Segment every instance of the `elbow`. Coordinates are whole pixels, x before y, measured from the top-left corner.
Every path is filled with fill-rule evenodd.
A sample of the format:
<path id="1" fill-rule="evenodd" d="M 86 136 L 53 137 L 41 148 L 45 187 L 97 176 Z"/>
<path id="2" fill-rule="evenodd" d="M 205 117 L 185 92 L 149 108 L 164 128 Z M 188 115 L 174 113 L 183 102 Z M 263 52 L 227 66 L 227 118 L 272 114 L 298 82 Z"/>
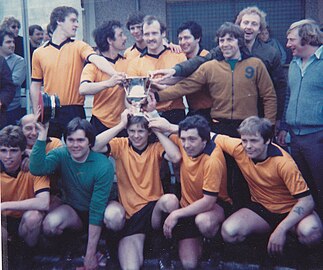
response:
<path id="1" fill-rule="evenodd" d="M 171 162 L 174 163 L 179 163 L 181 161 L 182 157 L 179 151 L 178 153 L 172 156 Z"/>
<path id="2" fill-rule="evenodd" d="M 79 88 L 79 93 L 81 96 L 85 96 L 86 94 L 86 90 L 85 92 L 84 86 L 82 83 Z"/>

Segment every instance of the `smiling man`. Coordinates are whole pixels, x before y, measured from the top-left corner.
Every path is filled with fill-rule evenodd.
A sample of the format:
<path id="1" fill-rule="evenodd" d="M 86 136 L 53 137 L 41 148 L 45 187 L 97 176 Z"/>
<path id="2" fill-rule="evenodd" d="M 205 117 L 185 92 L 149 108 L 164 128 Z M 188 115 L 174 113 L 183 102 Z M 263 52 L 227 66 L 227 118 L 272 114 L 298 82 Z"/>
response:
<path id="1" fill-rule="evenodd" d="M 81 77 L 81 84 L 79 90 L 81 95 L 94 95 L 91 123 L 96 129 L 96 134 L 100 133 L 116 125 L 120 122 L 120 116 L 125 108 L 125 92 L 122 83 L 124 78 L 122 75 L 118 74 L 111 76 L 101 71 L 92 63 L 88 63 L 83 69 Z M 119 53 L 125 49 L 125 47 L 127 38 L 124 33 L 120 21 L 109 21 L 104 23 L 94 30 L 93 35 L 100 54 L 101 55 L 106 58 L 116 71 L 123 72 L 127 70 L 128 61 Z"/>
<path id="2" fill-rule="evenodd" d="M 165 25 L 154 16 L 145 16 L 143 23 L 143 38 L 148 48 L 141 55 L 130 62 L 127 73 L 132 76 L 147 76 L 150 71 L 162 68 L 169 68 L 174 65 L 185 60 L 186 58 L 184 54 L 177 54 L 173 52 L 163 44 L 163 39 L 165 35 L 166 29 Z M 171 122 L 178 124 L 185 116 L 185 108 L 181 97 L 171 101 L 157 103 L 157 111 L 165 118 Z"/>
<path id="3" fill-rule="evenodd" d="M 86 119 L 74 118 L 68 125 L 64 138 L 66 143 L 66 147 L 57 148 L 51 151 L 46 155 L 45 151 L 46 145 L 48 125 L 37 124 L 39 131 L 38 139 L 33 148 L 30 158 L 30 171 L 35 175 L 49 175 L 55 172 L 59 173 L 61 180 L 60 185 L 62 196 L 62 202 L 59 204 L 47 214 L 43 222 L 43 232 L 50 236 L 62 234 L 64 230 L 69 229 L 80 231 L 88 231 L 88 241 L 84 263 L 85 269 L 95 269 L 98 264 L 96 255 L 97 247 L 101 232 L 101 226 L 103 222 L 103 218 L 113 180 L 114 172 L 111 162 L 103 155 L 92 151 L 91 148 L 95 142 L 95 133 L 92 126 Z"/>
<path id="4" fill-rule="evenodd" d="M 182 50 L 185 54 L 188 60 L 198 55 L 201 56 L 205 56 L 209 52 L 202 48 L 200 44 L 202 39 L 202 28 L 199 24 L 194 21 L 189 21 L 182 24 L 177 30 L 178 40 Z M 197 114 L 201 115 L 211 122 L 210 112 L 212 105 L 212 101 L 209 93 L 206 88 L 202 90 L 193 94 L 185 96 L 189 107 L 189 111 L 187 115 L 193 115 Z"/>
<path id="5" fill-rule="evenodd" d="M 119 233 L 121 239 L 119 243 L 118 250 L 119 261 L 122 269 L 141 269 L 143 262 L 143 251 L 146 234 L 159 227 L 162 213 L 167 213 L 172 211 L 176 206 L 170 204 L 170 197 L 176 197 L 172 194 L 167 194 L 161 200 L 160 198 L 163 194 L 163 190 L 159 172 L 163 156 L 167 160 L 175 163 L 180 161 L 181 157 L 179 150 L 175 144 L 166 136 L 156 130 L 148 128 L 148 122 L 144 116 L 130 116 L 128 109 L 122 113 L 120 123 L 114 127 L 99 134 L 96 138 L 95 151 L 108 152 L 116 161 L 116 171 L 119 195 L 119 202 L 111 201 L 108 205 L 105 215 L 105 223 L 107 228 Z M 125 128 L 127 128 L 128 138 L 113 138 Z M 152 142 L 151 131 L 153 131 L 158 138 L 160 142 Z"/>
<path id="6" fill-rule="evenodd" d="M 1 231 L 4 243 L 8 237 L 18 233 L 25 241 L 30 246 L 35 246 L 38 241 L 44 216 L 49 207 L 49 180 L 46 176 L 40 177 L 36 177 L 29 172 L 25 172 L 20 169 L 22 159 L 26 146 L 26 139 L 19 126 L 10 125 L 0 130 L 0 161 L 1 199 Z"/>
<path id="7" fill-rule="evenodd" d="M 276 117 L 276 95 L 269 75 L 263 63 L 259 59 L 252 57 L 245 52 L 244 39 L 244 34 L 240 27 L 228 22 L 222 25 L 218 30 L 216 35 L 221 53 L 218 60 L 212 60 L 201 65 L 192 75 L 176 84 L 157 93 L 157 100 L 163 101 L 178 98 L 181 96 L 197 92 L 203 88 L 207 87 L 212 99 L 211 117 L 213 118 L 213 131 L 217 133 L 238 137 L 237 128 L 244 118 L 258 114 L 258 109 L 257 104 L 260 97 L 264 100 L 263 108 L 266 115 L 274 125 Z"/>
<path id="8" fill-rule="evenodd" d="M 294 57 L 289 68 L 288 79 L 290 92 L 286 103 L 285 114 L 287 125 L 286 130 L 282 130 L 279 135 L 280 143 L 285 144 L 285 138 L 288 129 L 291 135 L 291 153 L 313 193 L 321 219 L 323 219 L 323 181 L 322 177 L 323 173 L 323 113 L 322 115 L 323 101 L 323 34 L 316 22 L 310 19 L 306 19 L 293 23 L 287 31 L 287 48 L 291 49 Z"/>
<path id="9" fill-rule="evenodd" d="M 247 46 L 247 52 L 253 56 L 261 59 L 267 70 L 273 82 L 277 98 L 277 109 L 276 120 L 281 120 L 283 114 L 287 85 L 283 69 L 280 60 L 279 52 L 269 45 L 261 41 L 258 37 L 259 33 L 266 27 L 266 13 L 255 6 L 247 7 L 240 11 L 234 23 L 241 28 L 243 32 L 246 48 Z M 164 77 L 175 76 L 186 77 L 192 74 L 199 66 L 207 61 L 210 61 L 214 59 L 221 60 L 221 50 L 219 46 L 210 50 L 210 53 L 205 56 L 197 56 L 182 63 L 180 63 L 171 69 L 155 71 L 155 74 L 164 74 Z M 268 118 L 268 116 L 263 111 L 262 103 L 259 101 L 259 115 L 263 115 Z M 279 122 L 275 123 L 278 127 Z"/>
<path id="10" fill-rule="evenodd" d="M 232 156 L 236 161 L 249 186 L 252 201 L 226 219 L 222 226 L 222 234 L 224 241 L 232 243 L 242 242 L 249 236 L 253 234 L 265 234 L 270 233 L 270 236 L 267 247 L 268 253 L 272 255 L 278 255 L 283 253 L 285 245 L 287 233 L 290 231 L 297 235 L 299 241 L 303 244 L 309 246 L 320 243 L 322 236 L 322 225 L 318 215 L 314 210 L 314 201 L 307 185 L 295 163 L 288 153 L 272 142 L 273 133 L 270 120 L 253 116 L 244 120 L 239 127 L 239 132 L 241 135 L 241 139 L 237 139 L 222 135 L 217 135 L 215 139 L 216 144 L 222 148 L 222 150 Z"/>
<path id="11" fill-rule="evenodd" d="M 60 100 L 61 107 L 58 114 L 55 115 L 55 119 L 50 121 L 49 136 L 61 138 L 68 123 L 75 117 L 85 118 L 84 103 L 84 97 L 79 94 L 79 86 L 82 69 L 86 60 L 94 64 L 102 71 L 109 74 L 116 74 L 116 72 L 108 61 L 103 57 L 95 53 L 91 46 L 82 41 L 75 40 L 76 32 L 79 26 L 77 10 L 72 7 L 60 6 L 53 10 L 50 17 L 50 26 L 53 31 L 53 33 L 50 41 L 45 43 L 34 52 L 32 62 L 32 80 L 30 92 L 34 115 L 37 111 L 39 96 L 43 82 L 45 92 L 51 95 L 57 94 Z"/>
<path id="12" fill-rule="evenodd" d="M 168 238 L 173 238 L 179 241 L 178 246 L 180 259 L 184 269 L 198 269 L 198 264 L 202 254 L 202 237 L 211 238 L 215 236 L 226 216 L 228 216 L 231 206 L 231 200 L 228 196 L 227 191 L 227 184 L 225 159 L 222 151 L 210 138 L 210 128 L 206 119 L 198 115 L 194 115 L 186 118 L 177 125 L 172 125 L 161 118 L 154 118 L 150 120 L 150 127 L 161 129 L 163 132 L 178 133 L 178 136 L 172 135 L 171 138 L 178 146 L 182 155 L 182 160 L 180 166 L 181 198 L 180 202 L 176 197 L 168 197 L 169 203 L 179 206 L 170 213 L 164 222 L 163 227 L 164 235 Z"/>

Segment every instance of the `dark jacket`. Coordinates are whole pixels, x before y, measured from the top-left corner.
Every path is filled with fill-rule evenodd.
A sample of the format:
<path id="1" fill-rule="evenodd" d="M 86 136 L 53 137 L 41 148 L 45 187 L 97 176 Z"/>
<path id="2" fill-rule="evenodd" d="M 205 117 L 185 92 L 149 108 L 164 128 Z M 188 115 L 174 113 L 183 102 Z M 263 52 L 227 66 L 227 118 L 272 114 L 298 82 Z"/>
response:
<path id="1" fill-rule="evenodd" d="M 12 75 L 9 66 L 8 66 L 4 57 L 0 56 L 0 100 L 2 105 L 1 107 L 1 111 L 6 109 L 12 100 L 15 94 L 16 87 L 13 82 L 12 79 Z"/>

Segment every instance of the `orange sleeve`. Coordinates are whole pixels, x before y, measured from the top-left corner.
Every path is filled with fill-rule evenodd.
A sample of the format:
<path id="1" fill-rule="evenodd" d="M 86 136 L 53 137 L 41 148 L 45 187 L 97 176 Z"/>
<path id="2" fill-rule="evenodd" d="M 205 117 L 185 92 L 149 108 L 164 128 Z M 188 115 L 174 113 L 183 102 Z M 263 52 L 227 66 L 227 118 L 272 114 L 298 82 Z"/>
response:
<path id="1" fill-rule="evenodd" d="M 48 189 L 49 191 L 50 185 L 50 181 L 48 177 L 46 176 L 40 176 L 42 177 L 37 176 L 36 178 L 35 176 L 34 183 L 34 193 L 38 193 L 36 192 L 43 189 Z"/>

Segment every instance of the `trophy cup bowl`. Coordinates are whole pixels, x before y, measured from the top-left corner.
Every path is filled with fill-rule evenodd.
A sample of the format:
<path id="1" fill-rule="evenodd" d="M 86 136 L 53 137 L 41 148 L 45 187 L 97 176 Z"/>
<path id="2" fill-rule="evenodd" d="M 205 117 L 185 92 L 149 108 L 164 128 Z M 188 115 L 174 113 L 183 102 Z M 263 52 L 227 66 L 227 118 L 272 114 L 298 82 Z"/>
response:
<path id="1" fill-rule="evenodd" d="M 44 124 L 48 122 L 52 119 L 54 119 L 58 112 L 60 107 L 60 101 L 57 95 L 49 95 L 45 93 L 40 92 L 39 97 L 40 115 L 38 121 Z"/>
<path id="2" fill-rule="evenodd" d="M 127 77 L 124 82 L 123 84 L 126 94 L 126 98 L 129 103 L 130 103 L 133 109 L 134 113 L 134 115 L 144 115 L 141 111 L 141 107 L 142 103 L 147 97 L 149 93 L 150 89 L 150 78 L 146 76 L 137 76 L 133 77 Z"/>

